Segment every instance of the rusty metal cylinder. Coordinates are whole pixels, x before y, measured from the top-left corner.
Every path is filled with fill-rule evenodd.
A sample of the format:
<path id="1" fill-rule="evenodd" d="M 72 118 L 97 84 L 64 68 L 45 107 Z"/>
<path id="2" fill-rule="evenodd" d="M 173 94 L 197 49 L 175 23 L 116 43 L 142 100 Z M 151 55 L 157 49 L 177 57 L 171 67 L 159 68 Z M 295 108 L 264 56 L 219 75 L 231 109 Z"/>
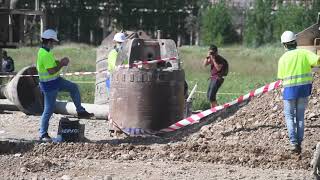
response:
<path id="1" fill-rule="evenodd" d="M 108 104 L 109 95 L 106 90 L 106 80 L 108 76 L 107 73 L 108 54 L 109 54 L 111 50 L 113 50 L 115 45 L 113 39 L 113 38 L 116 33 L 117 32 L 112 32 L 102 41 L 101 45 L 97 48 L 96 58 L 96 71 L 102 72 L 96 75 L 95 91 L 95 95 L 94 104 L 100 104 L 98 105 L 104 104 Z M 127 39 L 131 39 L 130 42 L 135 38 L 150 39 L 150 37 L 143 31 L 140 30 L 136 32 L 128 31 L 126 32 L 127 36 Z M 123 43 L 127 45 L 127 42 Z M 128 44 L 131 45 L 131 43 Z"/>
<path id="2" fill-rule="evenodd" d="M 159 130 L 167 127 L 183 118 L 184 106 L 184 85 L 185 75 L 183 70 L 174 70 L 168 71 L 153 69 L 135 69 L 121 69 L 115 72 L 112 76 L 110 94 L 110 117 L 116 124 L 122 128 L 140 128 L 152 130 Z"/>

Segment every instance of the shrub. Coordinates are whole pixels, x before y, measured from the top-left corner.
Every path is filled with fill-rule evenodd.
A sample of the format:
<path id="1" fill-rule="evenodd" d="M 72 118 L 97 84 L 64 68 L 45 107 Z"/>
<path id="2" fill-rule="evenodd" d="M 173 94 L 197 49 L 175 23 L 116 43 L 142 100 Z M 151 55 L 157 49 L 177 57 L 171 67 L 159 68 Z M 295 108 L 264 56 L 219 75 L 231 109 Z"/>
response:
<path id="1" fill-rule="evenodd" d="M 287 30 L 293 31 L 293 32 L 297 33 L 305 29 L 305 28 L 310 26 L 310 25 L 315 22 L 310 22 L 307 17 L 308 16 L 308 12 L 305 8 L 305 7 L 294 5 L 289 5 L 285 6 L 280 6 L 280 7 L 276 14 L 274 24 L 274 32 L 273 34 L 275 41 L 280 41 L 280 37 L 283 32 Z"/>

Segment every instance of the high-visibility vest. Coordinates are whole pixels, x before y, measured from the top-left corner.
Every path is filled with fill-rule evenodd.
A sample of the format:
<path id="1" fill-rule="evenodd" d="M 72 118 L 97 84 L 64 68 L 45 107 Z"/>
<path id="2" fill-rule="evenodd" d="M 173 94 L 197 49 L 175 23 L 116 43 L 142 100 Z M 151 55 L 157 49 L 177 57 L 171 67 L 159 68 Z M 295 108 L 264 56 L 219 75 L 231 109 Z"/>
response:
<path id="1" fill-rule="evenodd" d="M 114 48 L 108 55 L 108 66 L 107 68 L 109 72 L 113 72 L 115 70 L 117 55 L 118 57 L 118 53 Z"/>
<path id="2" fill-rule="evenodd" d="M 312 66 L 316 66 L 317 65 L 320 57 L 310 51 L 303 49 L 296 49 L 294 50 L 290 50 L 283 54 L 283 55 L 280 59 L 278 65 L 278 79 L 281 79 L 284 87 L 289 87 L 302 85 L 311 84 L 312 82 Z"/>
<path id="3" fill-rule="evenodd" d="M 115 49 L 113 49 L 108 55 L 108 66 L 107 68 L 109 72 L 113 72 L 115 70 L 117 57 L 118 55 L 118 51 Z M 128 64 L 128 60 L 124 60 L 122 64 Z"/>
<path id="4" fill-rule="evenodd" d="M 48 82 L 54 80 L 55 80 L 60 77 L 60 72 L 56 72 L 55 74 L 48 74 L 50 73 L 46 70 L 53 68 L 57 66 L 54 56 L 52 52 L 49 52 L 43 48 L 40 48 L 38 52 L 37 63 L 36 61 L 36 66 L 38 73 L 40 82 Z"/>

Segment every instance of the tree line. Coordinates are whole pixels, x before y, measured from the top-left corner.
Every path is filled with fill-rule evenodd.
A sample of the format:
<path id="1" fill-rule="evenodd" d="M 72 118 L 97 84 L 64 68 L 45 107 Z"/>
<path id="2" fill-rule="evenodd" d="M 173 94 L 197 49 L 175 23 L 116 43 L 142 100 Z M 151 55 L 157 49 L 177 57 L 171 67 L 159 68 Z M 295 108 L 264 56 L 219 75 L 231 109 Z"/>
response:
<path id="1" fill-rule="evenodd" d="M 98 45 L 104 37 L 114 30 L 144 30 L 152 37 L 156 37 L 156 32 L 158 29 L 162 30 L 163 38 L 170 38 L 180 43 L 181 45 L 186 44 L 207 45 L 213 43 L 220 45 L 234 43 L 243 43 L 249 46 L 258 46 L 268 43 L 278 42 L 280 36 L 283 31 L 288 30 L 299 32 L 316 22 L 317 12 L 320 12 L 320 0 L 314 0 L 311 7 L 293 4 L 285 5 L 279 0 L 278 7 L 274 7 L 275 0 L 255 0 L 252 7 L 245 9 L 238 9 L 231 7 L 223 0 L 216 4 L 212 4 L 207 0 L 155 0 L 150 3 L 150 0 L 94 0 L 65 0 L 61 1 L 51 0 L 40 0 L 41 9 L 46 12 L 47 18 L 47 27 L 56 29 L 59 33 L 61 39 L 65 41 L 70 41 L 90 43 Z M 34 0 L 19 0 L 16 8 L 31 9 L 34 5 Z M 35 30 L 39 29 L 39 25 L 29 25 Z M 31 33 L 33 38 L 39 37 L 37 33 Z"/>
<path id="2" fill-rule="evenodd" d="M 191 14 L 196 16 L 199 4 L 197 0 L 152 0 L 154 1 L 146 0 L 66 0 L 61 1 L 51 0 L 40 0 L 41 5 L 40 9 L 44 11 L 46 15 L 46 24 L 47 28 L 55 28 L 59 33 L 60 38 L 64 41 L 84 42 L 87 43 L 98 44 L 110 33 L 115 30 L 117 31 L 124 30 L 143 30 L 152 37 L 155 37 L 158 29 L 162 31 L 163 38 L 170 38 L 185 44 L 190 38 L 185 26 L 185 19 Z M 20 0 L 17 5 L 17 8 L 28 9 L 32 9 L 34 6 L 34 0 Z M 38 26 L 32 26 L 35 28 Z"/>
<path id="3" fill-rule="evenodd" d="M 232 20 L 232 9 L 228 8 L 224 1 L 221 2 L 213 6 L 207 8 L 202 15 L 200 29 L 203 35 L 201 39 L 203 44 L 207 45 L 213 42 L 220 45 L 237 42 L 243 42 L 245 45 L 257 47 L 269 43 L 279 42 L 280 36 L 284 31 L 289 30 L 297 33 L 316 23 L 318 12 L 320 12 L 320 0 L 314 0 L 312 6 L 307 6 L 300 4 L 284 4 L 279 0 L 275 8 L 275 0 L 256 0 L 253 6 L 243 11 L 245 20 L 244 23 L 243 33 L 238 37 L 235 36 L 235 29 Z"/>

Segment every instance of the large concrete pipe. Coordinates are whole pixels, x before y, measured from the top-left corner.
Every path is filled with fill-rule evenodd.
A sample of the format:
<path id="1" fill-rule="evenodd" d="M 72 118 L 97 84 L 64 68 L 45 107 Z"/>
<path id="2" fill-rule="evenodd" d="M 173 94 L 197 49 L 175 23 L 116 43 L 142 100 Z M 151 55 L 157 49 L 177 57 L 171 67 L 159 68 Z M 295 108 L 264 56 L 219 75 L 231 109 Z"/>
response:
<path id="1" fill-rule="evenodd" d="M 19 110 L 12 102 L 7 99 L 0 99 L 0 112 L 4 111 L 2 110 L 13 111 L 19 111 Z"/>
<path id="2" fill-rule="evenodd" d="M 95 118 L 98 119 L 106 119 L 108 118 L 109 106 L 107 105 L 99 105 L 97 106 L 93 104 L 82 103 L 82 105 L 87 111 L 91 112 L 95 112 Z M 72 115 L 76 116 L 77 114 L 76 109 L 73 103 L 72 102 L 60 101 L 58 100 L 56 103 L 55 113 L 58 114 L 68 115 Z M 0 99 L 0 113 L 1 111 L 1 110 L 14 111 L 20 111 L 20 109 L 18 109 L 16 105 L 13 104 L 10 100 L 6 99 Z"/>
<path id="3" fill-rule="evenodd" d="M 101 105 L 92 104 L 82 103 L 82 106 L 89 112 L 94 113 L 95 118 L 98 119 L 104 119 L 104 120 L 108 119 L 109 109 L 109 104 Z M 72 115 L 76 116 L 77 114 L 76 109 L 73 102 L 58 101 L 56 102 L 55 113 L 60 114 L 68 115 Z"/>
<path id="4" fill-rule="evenodd" d="M 34 115 L 40 115 L 43 111 L 43 97 L 38 85 L 39 82 L 38 77 L 32 76 L 28 77 L 22 75 L 36 75 L 37 71 L 35 67 L 29 66 L 19 71 L 17 74 L 8 84 L 0 86 L 0 98 L 5 98 L 9 100 L 21 111 L 27 114 Z M 106 105 L 84 104 L 81 105 L 88 111 L 94 113 L 97 119 L 107 119 L 109 111 L 109 107 L 110 106 Z M 59 114 L 68 115 L 77 115 L 74 104 L 70 102 L 57 101 L 55 111 L 55 113 Z"/>
<path id="5" fill-rule="evenodd" d="M 24 68 L 18 72 L 16 76 L 7 84 L 5 85 L 1 85 L 0 90 L 0 96 L 1 98 L 5 98 L 9 100 L 15 105 L 16 105 L 19 110 L 27 114 L 31 114 L 38 115 L 42 113 L 43 109 L 43 99 L 42 95 L 38 86 L 38 77 L 27 77 L 22 75 L 34 75 L 38 74 L 35 67 L 31 67 L 29 66 Z"/>

